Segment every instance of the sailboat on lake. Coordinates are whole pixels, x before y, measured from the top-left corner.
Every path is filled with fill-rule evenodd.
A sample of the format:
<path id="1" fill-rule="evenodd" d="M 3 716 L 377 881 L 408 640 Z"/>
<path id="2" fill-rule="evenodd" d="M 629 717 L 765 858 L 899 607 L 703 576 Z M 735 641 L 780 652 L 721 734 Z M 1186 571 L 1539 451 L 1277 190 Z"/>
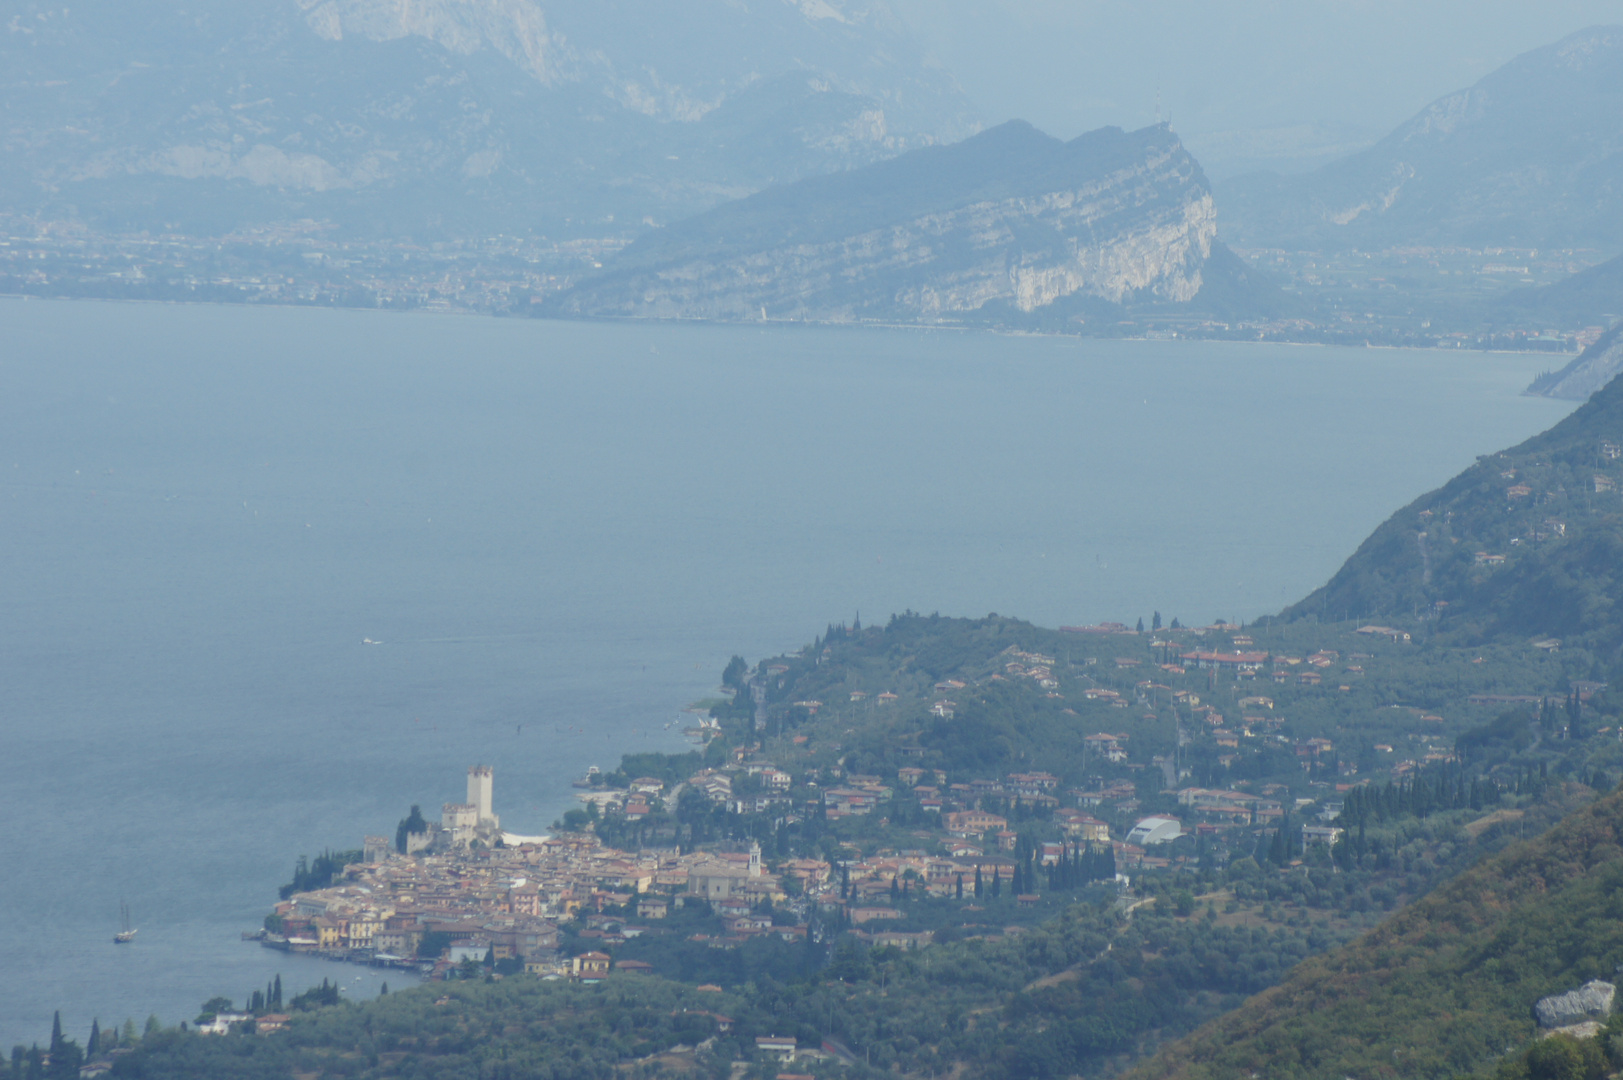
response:
<path id="1" fill-rule="evenodd" d="M 122 928 L 114 937 L 114 943 L 121 944 L 129 943 L 135 938 L 137 930 L 131 926 L 129 911 L 127 904 L 121 901 L 120 907 Z"/>

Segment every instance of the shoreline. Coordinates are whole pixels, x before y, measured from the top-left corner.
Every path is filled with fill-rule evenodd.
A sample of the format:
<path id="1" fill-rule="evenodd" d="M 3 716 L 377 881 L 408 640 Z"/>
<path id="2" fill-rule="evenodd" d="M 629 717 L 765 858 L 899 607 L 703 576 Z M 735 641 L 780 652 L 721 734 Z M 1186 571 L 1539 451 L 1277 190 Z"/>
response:
<path id="1" fill-rule="evenodd" d="M 1063 340 L 1210 343 L 1437 352 L 1516 356 L 1547 356 L 1571 361 L 1583 350 L 1525 349 L 1446 344 L 1439 338 L 1430 343 L 1398 343 L 1363 340 L 1330 341 L 1278 336 L 1244 336 L 1238 331 L 1207 334 L 1147 330 L 1130 334 L 1096 334 L 1024 329 L 1005 326 L 892 322 L 770 319 L 753 321 L 676 317 L 666 318 L 536 315 L 453 306 L 399 306 L 304 303 L 275 300 L 203 300 L 148 297 L 43 294 L 0 291 L 0 300 L 22 301 L 115 303 L 136 305 L 333 311 L 398 315 L 425 315 L 603 325 L 805 328 L 903 331 L 921 333 L 987 334 L 994 336 Z"/>

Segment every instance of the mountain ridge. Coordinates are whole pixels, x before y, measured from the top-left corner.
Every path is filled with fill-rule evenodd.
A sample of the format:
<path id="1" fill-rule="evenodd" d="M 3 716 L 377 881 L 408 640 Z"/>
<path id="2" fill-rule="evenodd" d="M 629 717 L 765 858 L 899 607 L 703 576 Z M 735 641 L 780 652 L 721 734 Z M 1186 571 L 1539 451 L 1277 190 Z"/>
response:
<path id="1" fill-rule="evenodd" d="M 741 11 L 721 0 L 674 8 L 639 0 L 590 5 L 582 0 L 278 0 L 250 5 L 169 0 L 137 13 L 111 0 L 93 0 L 68 8 L 21 0 L 21 10 L 0 38 L 0 70 L 7 70 L 9 107 L 0 124 L 0 197 L 11 212 L 105 227 L 208 234 L 309 219 L 358 235 L 431 236 L 536 232 L 600 236 L 690 214 L 774 183 L 867 163 L 974 131 L 980 123 L 950 75 L 918 48 L 881 0 L 763 4 Z"/>
<path id="2" fill-rule="evenodd" d="M 1240 247 L 1369 248 L 1419 244 L 1461 244 L 1469 246 L 1599 247 L 1611 254 L 1623 247 L 1623 121 L 1623 26 L 1588 27 L 1554 43 L 1520 55 L 1466 89 L 1439 98 L 1371 147 L 1299 177 L 1256 173 L 1218 186 L 1225 208 L 1224 240 Z"/>
<path id="3" fill-rule="evenodd" d="M 995 324 L 1018 325 L 1036 314 L 1078 324 L 1140 301 L 1186 305 L 1201 292 L 1204 271 L 1212 262 L 1217 213 L 1203 171 L 1165 124 L 1130 132 L 1105 127 L 1065 142 L 1013 120 L 953 145 L 924 148 L 864 168 L 775 187 L 641 237 L 591 277 L 547 305 L 546 313 L 566 316 Z M 1232 280 L 1229 301 L 1267 284 L 1231 257 L 1217 260 L 1218 272 Z"/>
<path id="4" fill-rule="evenodd" d="M 1542 375 L 1528 387 L 1528 394 L 1583 401 L 1612 380 L 1623 368 L 1623 322 L 1619 322 L 1604 333 L 1562 369 Z"/>
<path id="5" fill-rule="evenodd" d="M 1615 378 L 1564 419 L 1515 447 L 1484 457 L 1441 487 L 1418 497 L 1378 526 L 1326 584 L 1279 614 L 1282 620 L 1413 619 L 1468 640 L 1515 637 L 1581 641 L 1613 662 L 1623 659 L 1623 452 L 1623 382 Z"/>

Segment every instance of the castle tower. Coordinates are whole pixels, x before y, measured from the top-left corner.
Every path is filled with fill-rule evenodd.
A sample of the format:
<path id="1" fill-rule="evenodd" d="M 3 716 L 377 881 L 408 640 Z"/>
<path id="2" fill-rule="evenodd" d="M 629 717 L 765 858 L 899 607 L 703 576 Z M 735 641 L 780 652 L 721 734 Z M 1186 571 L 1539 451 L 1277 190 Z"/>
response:
<path id="1" fill-rule="evenodd" d="M 752 842 L 749 852 L 748 875 L 753 878 L 761 876 L 761 848 L 757 842 Z"/>
<path id="2" fill-rule="evenodd" d="M 493 772 L 491 766 L 477 765 L 469 768 L 467 784 L 467 803 L 473 806 L 476 810 L 478 824 L 496 826 L 497 820 L 492 810 Z"/>

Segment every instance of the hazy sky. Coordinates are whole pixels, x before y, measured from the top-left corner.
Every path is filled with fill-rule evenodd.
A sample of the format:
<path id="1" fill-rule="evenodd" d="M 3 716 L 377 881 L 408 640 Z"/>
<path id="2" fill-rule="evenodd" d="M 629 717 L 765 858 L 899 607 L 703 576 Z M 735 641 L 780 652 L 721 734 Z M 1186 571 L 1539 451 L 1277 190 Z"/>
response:
<path id="1" fill-rule="evenodd" d="M 1589 25 L 1623 22 L 1623 0 L 1222 0 L 892 0 L 924 41 L 955 73 L 992 122 L 1018 116 L 1064 138 L 1108 123 L 1130 128 L 1153 122 L 1158 91 L 1164 112 L 1215 173 L 1234 171 L 1228 164 L 1318 156 L 1372 139 L 1405 120 L 1433 98 L 1469 85 L 1508 59 Z"/>

